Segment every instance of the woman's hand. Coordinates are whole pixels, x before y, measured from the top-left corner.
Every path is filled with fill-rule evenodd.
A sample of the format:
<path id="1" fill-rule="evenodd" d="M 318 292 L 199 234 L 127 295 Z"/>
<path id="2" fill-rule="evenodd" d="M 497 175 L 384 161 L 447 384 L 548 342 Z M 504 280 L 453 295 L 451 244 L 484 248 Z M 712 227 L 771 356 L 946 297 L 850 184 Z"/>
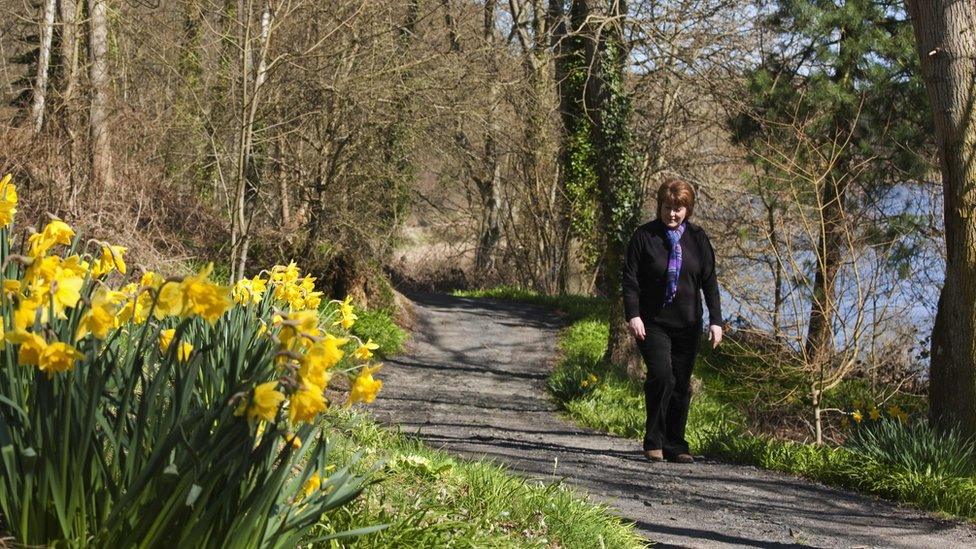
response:
<path id="1" fill-rule="evenodd" d="M 713 349 L 717 347 L 722 340 L 723 336 L 723 330 L 721 326 L 717 325 L 709 325 L 709 341 L 711 341 Z"/>
<path id="2" fill-rule="evenodd" d="M 632 318 L 628 321 L 628 326 L 630 331 L 634 337 L 640 341 L 643 341 L 646 336 L 645 327 L 640 316 Z"/>

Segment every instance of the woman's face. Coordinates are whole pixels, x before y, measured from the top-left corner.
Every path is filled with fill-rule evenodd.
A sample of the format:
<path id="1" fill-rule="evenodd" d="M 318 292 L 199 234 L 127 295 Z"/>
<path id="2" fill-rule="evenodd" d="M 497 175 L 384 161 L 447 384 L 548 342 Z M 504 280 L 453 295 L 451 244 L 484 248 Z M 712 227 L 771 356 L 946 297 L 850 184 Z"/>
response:
<path id="1" fill-rule="evenodd" d="M 663 202 L 660 206 L 659 213 L 659 217 L 666 226 L 670 229 L 675 229 L 684 221 L 687 214 L 687 208 L 683 206 L 673 204 L 669 202 Z"/>

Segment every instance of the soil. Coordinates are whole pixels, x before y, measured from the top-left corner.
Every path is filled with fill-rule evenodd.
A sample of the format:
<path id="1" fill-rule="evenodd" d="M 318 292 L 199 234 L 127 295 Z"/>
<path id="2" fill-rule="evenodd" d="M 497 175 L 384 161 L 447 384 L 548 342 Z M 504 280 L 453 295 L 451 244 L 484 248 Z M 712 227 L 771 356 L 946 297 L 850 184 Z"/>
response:
<path id="1" fill-rule="evenodd" d="M 652 463 L 643 458 L 639 442 L 580 428 L 561 415 L 546 393 L 545 381 L 555 355 L 558 332 L 566 324 L 550 311 L 530 305 L 411 292 L 414 315 L 412 340 L 403 356 L 387 360 L 383 371 L 384 387 L 372 409 L 377 419 L 449 452 L 466 457 L 495 459 L 523 475 L 548 481 L 562 481 L 588 494 L 592 500 L 608 504 L 613 512 L 633 523 L 639 532 L 658 547 L 872 547 L 939 548 L 976 546 L 976 529 L 970 524 L 942 518 L 883 500 L 821 485 L 801 478 L 701 457 L 696 464 Z"/>

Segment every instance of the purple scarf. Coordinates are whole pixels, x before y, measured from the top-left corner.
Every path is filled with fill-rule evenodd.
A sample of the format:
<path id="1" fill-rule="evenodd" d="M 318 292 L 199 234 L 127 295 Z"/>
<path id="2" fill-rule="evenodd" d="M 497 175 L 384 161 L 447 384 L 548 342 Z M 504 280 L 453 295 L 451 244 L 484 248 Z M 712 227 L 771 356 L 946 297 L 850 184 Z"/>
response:
<path id="1" fill-rule="evenodd" d="M 677 229 L 672 230 L 670 229 L 666 230 L 667 236 L 671 246 L 668 258 L 667 279 L 667 285 L 665 297 L 665 304 L 672 304 L 677 291 L 678 278 L 680 273 L 682 261 L 682 253 L 679 241 L 685 229 L 685 224 L 683 221 Z"/>

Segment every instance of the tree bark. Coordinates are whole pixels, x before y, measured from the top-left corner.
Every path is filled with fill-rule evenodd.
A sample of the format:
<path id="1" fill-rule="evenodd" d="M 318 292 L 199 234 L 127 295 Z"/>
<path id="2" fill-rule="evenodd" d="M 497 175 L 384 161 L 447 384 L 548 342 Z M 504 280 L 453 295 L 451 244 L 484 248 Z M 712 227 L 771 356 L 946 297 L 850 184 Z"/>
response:
<path id="1" fill-rule="evenodd" d="M 637 378 L 642 374 L 641 359 L 624 318 L 622 295 L 622 265 L 626 244 L 638 224 L 641 202 L 641 187 L 635 175 L 627 120 L 630 114 L 630 105 L 625 88 L 625 64 L 628 54 L 624 47 L 624 22 L 627 16 L 627 2 L 615 1 L 608 8 L 595 0 L 576 0 L 573 10 L 574 27 L 580 23 L 588 45 L 586 58 L 593 72 L 589 77 L 586 92 L 586 104 L 594 114 L 593 132 L 596 149 L 596 169 L 599 194 L 603 249 L 600 268 L 600 287 L 610 304 L 610 330 L 604 358 L 627 375 Z"/>
<path id="2" fill-rule="evenodd" d="M 941 429 L 960 428 L 965 435 L 976 435 L 976 136 L 975 93 L 973 60 L 976 56 L 976 4 L 968 1 L 934 0 L 908 0 L 906 4 L 914 27 L 923 76 L 932 108 L 944 191 L 944 226 L 946 242 L 946 272 L 944 285 L 941 291 L 931 344 L 930 385 L 929 392 L 931 420 Z"/>
<path id="3" fill-rule="evenodd" d="M 487 76 L 489 80 L 487 121 L 484 134 L 483 157 L 483 173 L 476 181 L 482 203 L 482 219 L 475 257 L 475 265 L 477 273 L 484 275 L 494 269 L 497 246 L 501 236 L 501 211 L 502 207 L 501 184 L 501 164 L 495 137 L 499 132 L 498 116 L 500 87 L 495 35 L 496 0 L 487 0 L 484 5 L 482 34 L 487 60 Z"/>
<path id="4" fill-rule="evenodd" d="M 108 60 L 108 25 L 106 0 L 88 0 L 90 33 L 89 51 L 90 55 L 90 79 L 92 90 L 89 121 L 91 137 L 90 152 L 91 156 L 92 182 L 95 192 L 103 192 L 114 187 L 113 155 L 109 125 L 109 102 L 110 84 Z"/>
<path id="5" fill-rule="evenodd" d="M 77 84 L 78 49 L 77 42 L 77 13 L 78 7 L 77 0 L 60 0 L 60 18 L 61 22 L 60 47 L 61 77 L 63 79 L 62 102 L 67 103 L 72 97 Z"/>
<path id="6" fill-rule="evenodd" d="M 43 124 L 46 98 L 47 94 L 47 85 L 50 67 L 51 52 L 56 6 L 56 0 L 45 0 L 42 13 L 38 63 L 33 92 L 31 114 L 33 134 L 36 135 L 40 134 Z"/>

